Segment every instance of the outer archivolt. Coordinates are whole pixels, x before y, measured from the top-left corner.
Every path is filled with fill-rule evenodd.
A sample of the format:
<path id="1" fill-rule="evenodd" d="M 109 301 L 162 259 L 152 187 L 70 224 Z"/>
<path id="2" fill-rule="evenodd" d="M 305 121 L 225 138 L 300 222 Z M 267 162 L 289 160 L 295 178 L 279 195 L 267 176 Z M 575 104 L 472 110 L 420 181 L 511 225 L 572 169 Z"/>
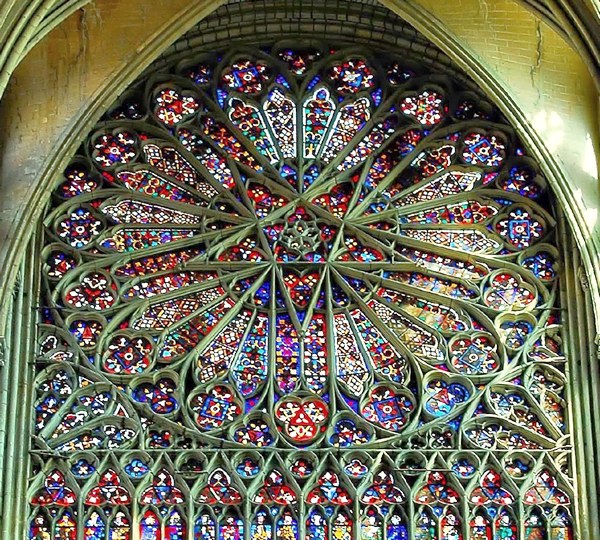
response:
<path id="1" fill-rule="evenodd" d="M 517 526 L 510 506 L 528 484 L 517 514 L 535 534 L 570 535 L 568 468 L 562 447 L 568 432 L 559 321 L 554 315 L 557 269 L 551 209 L 542 176 L 498 111 L 481 96 L 450 78 L 385 54 L 347 48 L 308 46 L 297 49 L 278 46 L 191 58 L 136 85 L 107 113 L 65 171 L 47 219 L 44 274 L 47 309 L 42 322 L 34 452 L 52 451 L 57 458 L 38 472 L 31 536 L 60 528 L 70 539 L 83 519 L 91 538 L 104 538 L 102 530 L 131 530 L 130 504 L 139 505 L 143 538 L 184 538 L 186 523 L 194 522 L 195 538 L 326 538 L 349 539 L 360 527 L 362 538 L 462 538 L 516 538 Z M 252 501 L 265 505 L 255 512 L 248 507 L 246 533 L 239 514 L 226 509 Z M 185 516 L 181 506 L 186 498 L 218 509 Z M 79 508 L 70 482 L 82 486 Z M 459 499 L 467 501 L 468 515 L 459 509 Z M 354 511 L 338 510 L 356 501 Z"/>

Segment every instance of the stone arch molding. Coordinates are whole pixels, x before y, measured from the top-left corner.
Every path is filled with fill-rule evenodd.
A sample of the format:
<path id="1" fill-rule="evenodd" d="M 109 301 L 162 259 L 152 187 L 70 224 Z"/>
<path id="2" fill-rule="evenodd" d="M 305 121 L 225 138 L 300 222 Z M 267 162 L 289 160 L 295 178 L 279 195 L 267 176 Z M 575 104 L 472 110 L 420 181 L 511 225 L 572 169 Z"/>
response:
<path id="1" fill-rule="evenodd" d="M 179 12 L 164 24 L 157 15 L 154 28 L 141 43 L 132 44 L 137 54 L 126 59 L 102 66 L 113 74 L 101 84 L 84 76 L 89 87 L 83 88 L 76 108 L 72 103 L 71 115 L 60 128 L 61 135 L 44 143 L 54 148 L 43 163 L 34 163 L 32 177 L 38 180 L 31 189 L 22 191 L 30 200 L 19 209 L 17 227 L 18 231 L 8 231 L 6 246 L 9 252 L 4 257 L 8 270 L 0 288 L 2 292 L 10 290 L 25 250 L 26 240 L 33 230 L 22 225 L 36 222 L 44 207 L 48 187 L 74 151 L 78 143 L 110 102 L 179 36 L 220 6 L 223 2 L 198 2 L 192 7 L 181 1 Z M 431 24 L 431 19 L 425 16 L 421 7 L 413 3 L 383 2 L 391 9 L 406 19 L 449 54 L 489 95 L 493 96 L 512 122 L 520 128 L 520 134 L 535 151 L 540 162 L 546 164 L 548 176 L 567 214 L 582 252 L 584 264 L 591 277 L 590 286 L 597 299 L 598 266 L 596 241 L 587 223 L 580 203 L 575 199 L 564 169 L 551 154 L 545 144 L 542 136 L 530 127 L 525 115 L 504 85 L 485 68 L 480 60 L 461 49 L 462 45 L 440 24 Z M 88 37 L 90 41 L 107 30 L 116 31 L 121 29 L 95 21 Z M 115 15 L 116 8 L 110 9 L 102 2 L 96 2 L 98 20 Z M 16 86 L 27 81 L 27 61 L 16 75 Z M 75 58 L 90 55 L 93 46 L 90 42 L 74 54 Z M 18 147 L 7 144 L 4 151 L 18 153 Z M 7 109 L 16 97 L 9 92 L 6 105 Z M 3 176 L 10 171 L 11 163 L 3 165 Z M 11 124 L 5 112 L 3 121 Z M 132 21 L 134 14 L 132 10 L 129 14 Z M 83 66 L 92 64 L 88 57 L 87 62 Z M 3 318 L 8 319 L 7 314 L 3 313 Z M 160 9 L 157 1 L 156 10 Z"/>

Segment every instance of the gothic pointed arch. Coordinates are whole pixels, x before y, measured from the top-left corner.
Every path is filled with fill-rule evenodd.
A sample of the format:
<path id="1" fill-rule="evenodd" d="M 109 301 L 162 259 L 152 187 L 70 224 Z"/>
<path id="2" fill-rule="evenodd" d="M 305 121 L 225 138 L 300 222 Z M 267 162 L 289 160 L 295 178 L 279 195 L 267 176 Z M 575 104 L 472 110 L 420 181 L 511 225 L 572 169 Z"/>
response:
<path id="1" fill-rule="evenodd" d="M 95 126 L 58 179 L 43 224 L 41 323 L 38 335 L 30 538 L 102 538 L 116 530 L 122 537 L 222 539 L 379 538 L 501 538 L 523 523 L 549 538 L 573 535 L 574 493 L 569 443 L 570 426 L 559 292 L 561 269 L 555 204 L 541 168 L 497 107 L 458 70 L 381 47 L 314 39 L 191 49 L 172 62 L 161 62 L 127 90 Z"/>

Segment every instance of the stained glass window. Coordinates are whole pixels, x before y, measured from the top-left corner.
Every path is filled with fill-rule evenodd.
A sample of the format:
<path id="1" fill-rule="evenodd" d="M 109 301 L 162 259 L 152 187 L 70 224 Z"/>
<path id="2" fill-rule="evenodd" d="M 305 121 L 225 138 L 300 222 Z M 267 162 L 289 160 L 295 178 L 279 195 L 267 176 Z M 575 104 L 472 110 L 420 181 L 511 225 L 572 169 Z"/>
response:
<path id="1" fill-rule="evenodd" d="M 274 46 L 193 57 L 135 84 L 95 127 L 59 180 L 46 219 L 35 407 L 29 538 L 39 540 L 314 540 L 567 540 L 573 537 L 573 480 L 558 285 L 560 271 L 551 198 L 541 171 L 498 110 L 467 81 L 390 54 L 335 45 Z"/>

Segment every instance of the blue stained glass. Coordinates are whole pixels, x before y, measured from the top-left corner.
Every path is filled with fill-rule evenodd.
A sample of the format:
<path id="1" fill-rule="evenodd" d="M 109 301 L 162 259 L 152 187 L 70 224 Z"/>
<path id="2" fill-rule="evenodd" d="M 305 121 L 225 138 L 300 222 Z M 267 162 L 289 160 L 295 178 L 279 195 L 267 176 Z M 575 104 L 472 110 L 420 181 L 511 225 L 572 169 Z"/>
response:
<path id="1" fill-rule="evenodd" d="M 344 394 L 341 395 L 346 403 L 353 411 L 358 412 L 359 406 L 358 402 L 355 400 L 350 398 Z"/>
<path id="2" fill-rule="evenodd" d="M 257 397 L 252 397 L 254 398 L 249 398 L 245 400 L 245 407 L 244 411 L 247 413 L 251 411 L 258 404 L 259 400 Z"/>
<path id="3" fill-rule="evenodd" d="M 288 82 L 284 76 L 280 74 L 276 78 L 276 82 L 281 85 L 288 89 L 290 89 L 290 86 Z"/>
<path id="4" fill-rule="evenodd" d="M 71 469 L 74 475 L 74 476 L 82 478 L 87 478 L 91 476 L 95 472 L 96 468 L 87 460 L 83 458 L 74 463 Z"/>
<path id="5" fill-rule="evenodd" d="M 324 516 L 317 510 L 312 510 L 309 515 L 306 526 L 307 534 L 308 538 L 311 538 L 311 540 L 327 540 L 327 525 L 325 521 Z"/>
<path id="6" fill-rule="evenodd" d="M 315 182 L 319 175 L 319 168 L 316 164 L 312 164 L 304 173 L 304 189 L 306 189 Z"/>
<path id="7" fill-rule="evenodd" d="M 467 458 L 463 458 L 458 460 L 453 464 L 452 469 L 457 475 L 464 478 L 469 478 L 476 472 L 476 468 Z"/>
<path id="8" fill-rule="evenodd" d="M 283 178 L 295 189 L 297 189 L 297 171 L 293 168 L 285 164 L 281 169 L 280 173 Z"/>
<path id="9" fill-rule="evenodd" d="M 320 82 L 320 78 L 319 76 L 315 76 L 309 83 L 307 86 L 307 90 L 311 90 Z"/>
<path id="10" fill-rule="evenodd" d="M 137 458 L 127 464 L 124 468 L 125 472 L 132 478 L 141 478 L 146 475 L 149 470 L 148 465 L 141 460 Z"/>
<path id="11" fill-rule="evenodd" d="M 494 198 L 495 201 L 504 206 L 509 206 L 513 204 L 513 201 L 503 198 Z"/>
<path id="12" fill-rule="evenodd" d="M 379 106 L 382 98 L 383 92 L 381 88 L 378 89 L 372 92 L 371 96 L 375 105 L 375 106 Z"/>
<path id="13" fill-rule="evenodd" d="M 409 540 L 408 528 L 401 517 L 397 514 L 393 514 L 389 519 L 387 526 L 387 540 Z"/>
<path id="14" fill-rule="evenodd" d="M 264 306 L 268 306 L 270 301 L 271 293 L 271 281 L 265 281 L 260 287 L 255 294 L 255 301 L 257 305 Z"/>
<path id="15" fill-rule="evenodd" d="M 228 94 L 227 92 L 221 89 L 217 89 L 216 91 L 217 101 L 220 107 L 224 110 L 226 109 Z"/>

